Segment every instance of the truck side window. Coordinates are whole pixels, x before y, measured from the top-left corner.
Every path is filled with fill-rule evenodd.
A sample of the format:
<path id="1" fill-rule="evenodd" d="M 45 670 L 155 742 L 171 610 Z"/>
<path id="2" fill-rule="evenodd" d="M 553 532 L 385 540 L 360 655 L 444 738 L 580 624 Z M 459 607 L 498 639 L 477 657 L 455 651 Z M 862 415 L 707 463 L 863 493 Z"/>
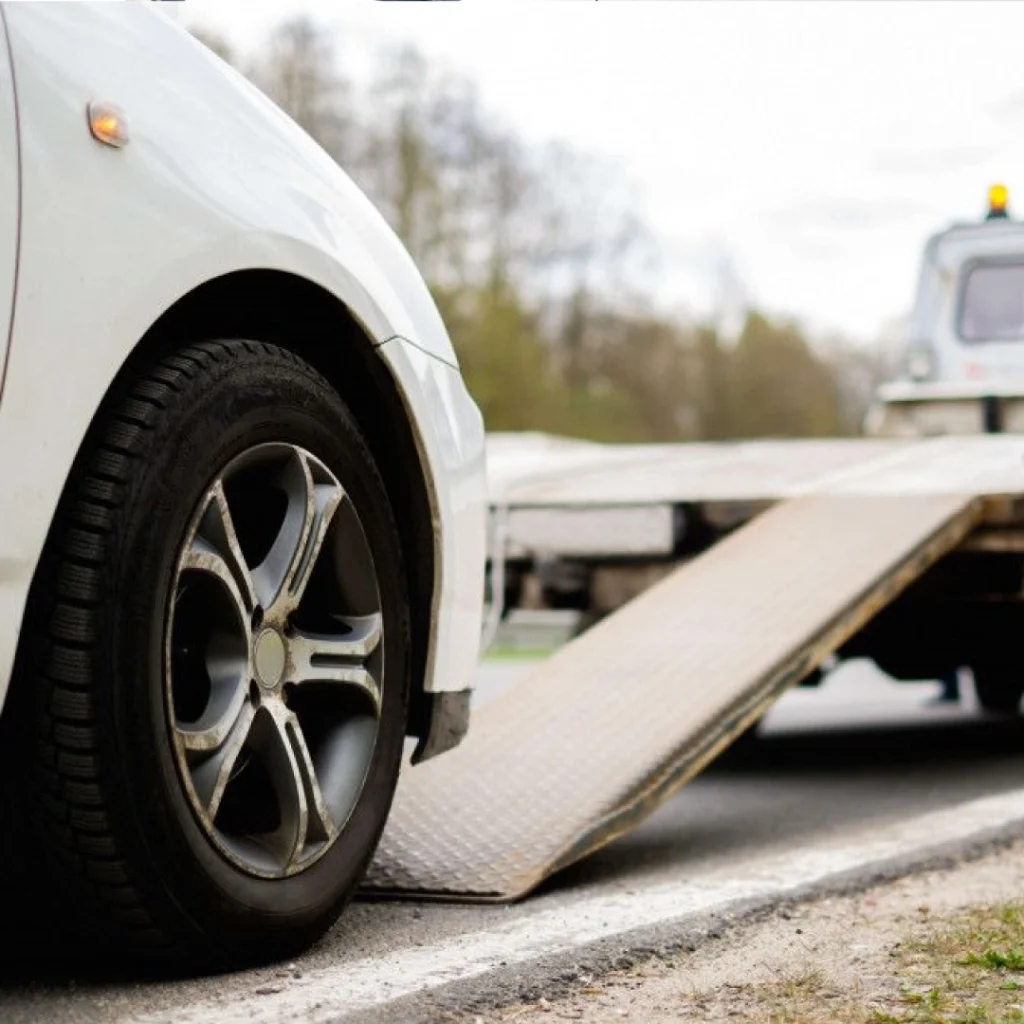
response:
<path id="1" fill-rule="evenodd" d="M 1007 341 L 1024 340 L 1024 263 L 979 264 L 969 271 L 962 295 L 959 329 L 960 337 L 966 341 Z"/>

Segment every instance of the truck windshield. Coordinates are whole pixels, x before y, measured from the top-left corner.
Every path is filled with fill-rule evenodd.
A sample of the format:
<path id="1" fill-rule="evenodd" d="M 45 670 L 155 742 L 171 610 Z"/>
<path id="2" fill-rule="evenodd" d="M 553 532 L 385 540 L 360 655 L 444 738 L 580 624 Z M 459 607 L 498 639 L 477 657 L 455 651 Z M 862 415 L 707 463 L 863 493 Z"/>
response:
<path id="1" fill-rule="evenodd" d="M 969 271 L 962 294 L 959 329 L 960 337 L 966 341 L 1005 341 L 1024 340 L 1024 263 L 979 264 Z"/>

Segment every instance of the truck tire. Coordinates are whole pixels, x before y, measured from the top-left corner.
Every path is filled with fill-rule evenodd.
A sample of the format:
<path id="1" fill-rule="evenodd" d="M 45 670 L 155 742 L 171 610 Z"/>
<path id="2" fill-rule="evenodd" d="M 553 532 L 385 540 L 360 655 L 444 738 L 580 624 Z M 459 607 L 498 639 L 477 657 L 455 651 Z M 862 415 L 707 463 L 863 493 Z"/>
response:
<path id="1" fill-rule="evenodd" d="M 974 665 L 972 671 L 976 695 L 981 706 L 988 711 L 1004 715 L 1013 715 L 1018 713 L 1024 692 L 1024 672 L 1020 668 L 1001 665 Z"/>
<path id="2" fill-rule="evenodd" d="M 20 743 L 21 793 L 55 907 L 52 929 L 105 954 L 214 965 L 262 962 L 295 954 L 327 930 L 352 895 L 379 840 L 395 787 L 404 740 L 410 683 L 409 612 L 399 539 L 388 497 L 368 448 L 341 398 L 313 368 L 282 348 L 234 339 L 186 347 L 129 379 L 98 417 L 70 477 L 33 584 L 10 712 Z"/>

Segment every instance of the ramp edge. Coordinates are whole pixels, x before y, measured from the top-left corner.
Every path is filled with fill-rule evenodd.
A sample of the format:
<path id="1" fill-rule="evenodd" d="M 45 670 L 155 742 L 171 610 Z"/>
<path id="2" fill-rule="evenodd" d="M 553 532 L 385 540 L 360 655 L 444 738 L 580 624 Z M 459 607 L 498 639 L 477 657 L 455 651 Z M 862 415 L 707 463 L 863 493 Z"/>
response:
<path id="1" fill-rule="evenodd" d="M 762 685 L 725 711 L 725 719 L 720 730 L 709 730 L 707 742 L 697 745 L 687 744 L 657 777 L 627 800 L 622 806 L 594 824 L 567 845 L 544 874 L 519 893 L 505 898 L 510 901 L 524 897 L 545 878 L 567 867 L 633 829 L 726 749 L 761 717 L 770 706 L 862 628 L 874 615 L 891 602 L 924 572 L 957 547 L 985 517 L 986 501 L 980 498 L 966 501 L 963 508 L 913 550 L 894 568 L 880 577 L 849 609 L 826 624 L 815 639 L 796 657 L 788 660 L 762 678 Z"/>

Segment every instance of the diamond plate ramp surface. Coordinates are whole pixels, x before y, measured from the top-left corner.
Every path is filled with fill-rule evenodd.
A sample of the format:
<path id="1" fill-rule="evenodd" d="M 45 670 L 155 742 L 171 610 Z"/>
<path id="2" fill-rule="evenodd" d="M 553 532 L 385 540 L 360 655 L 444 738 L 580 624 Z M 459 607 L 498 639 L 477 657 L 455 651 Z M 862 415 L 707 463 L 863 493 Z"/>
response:
<path id="1" fill-rule="evenodd" d="M 809 496 L 778 505 L 683 567 L 559 651 L 521 681 L 494 697 L 475 717 L 468 737 L 457 750 L 404 772 L 388 825 L 364 887 L 377 893 L 463 899 L 508 899 L 524 895 L 543 879 L 635 825 L 711 759 L 771 703 L 853 633 L 927 567 L 958 543 L 981 516 L 981 503 L 968 496 L 923 494 L 899 497 L 848 495 Z"/>

